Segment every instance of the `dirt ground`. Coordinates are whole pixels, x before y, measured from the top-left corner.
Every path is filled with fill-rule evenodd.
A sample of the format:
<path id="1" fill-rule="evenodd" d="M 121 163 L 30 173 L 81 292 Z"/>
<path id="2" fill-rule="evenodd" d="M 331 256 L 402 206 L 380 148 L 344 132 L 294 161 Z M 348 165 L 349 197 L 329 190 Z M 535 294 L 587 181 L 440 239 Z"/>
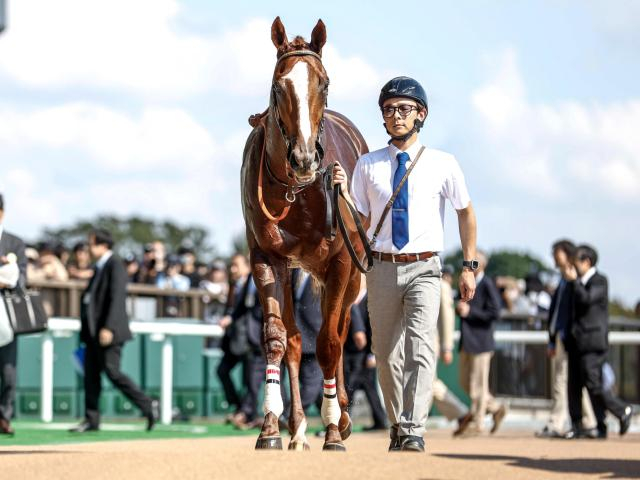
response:
<path id="1" fill-rule="evenodd" d="M 321 439 L 310 438 L 312 451 L 308 452 L 268 451 L 254 452 L 255 437 L 241 437 L 92 443 L 35 447 L 8 447 L 0 449 L 0 470 L 4 479 L 62 479 L 69 480 L 110 479 L 260 479 L 392 479 L 414 480 L 493 479 L 567 479 L 576 478 L 599 479 L 640 478 L 640 434 L 631 434 L 621 439 L 614 434 L 608 441 L 585 440 L 575 441 L 535 439 L 530 432 L 509 431 L 494 437 L 451 439 L 449 431 L 432 431 L 427 436 L 428 454 L 402 453 L 387 453 L 388 440 L 385 434 L 355 434 L 347 440 L 348 453 L 321 452 Z M 284 447 L 289 442 L 285 436 Z"/>

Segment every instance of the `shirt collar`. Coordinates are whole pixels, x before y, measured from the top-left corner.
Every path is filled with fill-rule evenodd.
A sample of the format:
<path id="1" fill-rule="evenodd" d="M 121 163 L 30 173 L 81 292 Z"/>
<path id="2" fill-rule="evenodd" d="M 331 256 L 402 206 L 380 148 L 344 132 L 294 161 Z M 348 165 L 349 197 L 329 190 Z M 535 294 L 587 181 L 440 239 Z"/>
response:
<path id="1" fill-rule="evenodd" d="M 415 159 L 422 145 L 420 141 L 416 140 L 405 152 L 409 154 L 410 158 L 409 163 Z M 393 143 L 389 145 L 389 152 L 391 159 L 395 160 L 398 153 L 403 150 L 398 149 Z"/>
<path id="2" fill-rule="evenodd" d="M 476 284 L 479 284 L 483 279 L 485 275 L 485 272 L 483 271 L 479 273 L 478 274 L 475 279 L 476 280 Z"/>
<path id="3" fill-rule="evenodd" d="M 102 269 L 109 259 L 113 254 L 112 250 L 108 250 L 108 251 L 104 253 L 96 263 L 96 266 L 98 269 Z"/>
<path id="4" fill-rule="evenodd" d="M 586 285 L 596 272 L 596 267 L 594 266 L 589 269 L 580 279 L 581 283 L 584 285 Z"/>

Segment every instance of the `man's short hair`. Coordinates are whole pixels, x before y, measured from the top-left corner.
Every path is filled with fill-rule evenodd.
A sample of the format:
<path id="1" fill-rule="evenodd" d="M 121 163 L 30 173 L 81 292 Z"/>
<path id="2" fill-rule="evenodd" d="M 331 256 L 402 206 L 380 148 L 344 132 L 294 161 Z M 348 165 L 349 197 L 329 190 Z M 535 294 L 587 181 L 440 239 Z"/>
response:
<path id="1" fill-rule="evenodd" d="M 576 258 L 581 261 L 588 260 L 590 261 L 592 267 L 597 266 L 598 256 L 597 251 L 591 246 L 587 244 L 583 244 L 578 246 L 576 252 Z"/>
<path id="2" fill-rule="evenodd" d="M 4 201 L 3 196 L 0 192 L 0 211 L 4 211 Z"/>
<path id="3" fill-rule="evenodd" d="M 73 250 L 74 253 L 77 253 L 82 250 L 86 250 L 88 247 L 88 246 L 87 242 L 83 241 L 79 241 L 74 245 Z"/>
<path id="4" fill-rule="evenodd" d="M 89 236 L 94 238 L 95 245 L 106 245 L 110 250 L 113 246 L 114 242 L 112 235 L 108 230 L 101 228 L 96 228 L 90 232 Z"/>
<path id="5" fill-rule="evenodd" d="M 552 245 L 552 251 L 555 252 L 558 250 L 562 251 L 566 254 L 569 259 L 575 258 L 576 252 L 576 248 L 575 244 L 571 241 L 567 239 L 561 239 L 557 241 Z"/>

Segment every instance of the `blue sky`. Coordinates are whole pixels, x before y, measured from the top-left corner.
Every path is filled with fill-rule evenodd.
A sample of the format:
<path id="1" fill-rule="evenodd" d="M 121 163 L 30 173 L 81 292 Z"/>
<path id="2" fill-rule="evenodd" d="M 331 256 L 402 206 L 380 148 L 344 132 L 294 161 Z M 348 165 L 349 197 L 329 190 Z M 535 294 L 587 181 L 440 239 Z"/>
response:
<path id="1" fill-rule="evenodd" d="M 327 24 L 328 41 L 323 58 L 332 83 L 328 105 L 352 118 L 374 150 L 386 142 L 375 100 L 382 83 L 400 73 L 418 78 L 429 94 L 430 114 L 421 139 L 428 145 L 454 153 L 464 169 L 479 219 L 479 246 L 489 250 L 503 247 L 531 251 L 549 261 L 549 245 L 561 235 L 593 244 L 601 251 L 601 269 L 610 276 L 612 293 L 633 305 L 640 297 L 634 276 L 640 253 L 634 241 L 639 233 L 640 169 L 640 1 L 481 2 L 316 2 L 227 2 L 162 0 L 60 1 L 8 0 L 8 30 L 0 36 L 0 187 L 7 200 L 6 227 L 33 240 L 43 227 L 62 225 L 100 213 L 137 214 L 207 225 L 220 251 L 229 252 L 232 236 L 244 231 L 239 202 L 239 169 L 243 144 L 249 132 L 246 117 L 266 107 L 275 54 L 268 31 L 275 16 L 280 15 L 290 37 L 299 33 L 307 38 L 319 17 Z M 446 228 L 446 247 L 452 251 L 459 243 L 454 215 L 449 211 Z"/>

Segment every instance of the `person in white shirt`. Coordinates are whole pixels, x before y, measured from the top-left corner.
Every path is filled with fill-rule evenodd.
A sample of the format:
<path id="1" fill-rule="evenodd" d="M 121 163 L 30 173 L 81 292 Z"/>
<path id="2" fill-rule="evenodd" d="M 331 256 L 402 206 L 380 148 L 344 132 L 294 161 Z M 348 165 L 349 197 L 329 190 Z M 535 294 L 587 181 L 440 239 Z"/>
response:
<path id="1" fill-rule="evenodd" d="M 391 427 L 389 451 L 424 451 L 424 434 L 436 364 L 436 328 L 440 302 L 440 284 L 441 266 L 437 253 L 443 250 L 444 203 L 448 199 L 457 212 L 464 262 L 459 284 L 462 301 L 473 299 L 475 288 L 473 269 L 477 268 L 476 253 L 476 220 L 461 168 L 453 155 L 421 145 L 418 134 L 428 114 L 428 104 L 425 91 L 415 79 L 398 76 L 385 84 L 379 96 L 379 103 L 386 130 L 390 137 L 388 146 L 364 155 L 357 161 L 349 191 L 347 175 L 340 165 L 334 167 L 334 183 L 339 184 L 344 195 L 360 213 L 371 237 L 375 263 L 367 278 L 372 334 L 372 346 L 379 368 L 379 378 Z M 398 194 L 388 215 L 383 218 L 385 206 L 397 188 Z M 400 181 L 411 167 L 415 166 L 403 185 Z"/>

